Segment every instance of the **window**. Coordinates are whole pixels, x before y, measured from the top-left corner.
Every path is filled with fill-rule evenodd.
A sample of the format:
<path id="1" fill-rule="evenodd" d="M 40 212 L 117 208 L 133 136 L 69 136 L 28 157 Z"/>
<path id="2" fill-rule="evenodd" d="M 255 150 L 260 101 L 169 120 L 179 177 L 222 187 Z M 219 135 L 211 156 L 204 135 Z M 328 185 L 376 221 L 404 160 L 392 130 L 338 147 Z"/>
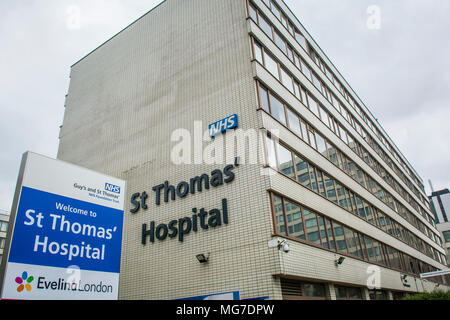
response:
<path id="1" fill-rule="evenodd" d="M 309 93 L 308 96 L 308 102 L 310 110 L 318 117 L 320 118 L 320 116 L 317 102 L 316 101 Z"/>
<path id="2" fill-rule="evenodd" d="M 320 153 L 326 157 L 327 158 L 328 158 L 326 144 L 324 139 L 320 134 L 316 134 L 317 149 L 319 153 Z"/>
<path id="3" fill-rule="evenodd" d="M 266 135 L 266 140 L 267 158 L 267 165 L 268 165 L 274 169 L 277 169 L 277 165 L 276 161 L 275 150 L 274 141 L 268 137 Z"/>
<path id="4" fill-rule="evenodd" d="M 287 219 L 287 223 L 289 235 L 295 237 L 299 239 L 305 240 L 305 235 L 301 209 L 298 205 L 286 200 L 285 203 L 286 215 Z"/>
<path id="5" fill-rule="evenodd" d="M 344 227 L 345 236 L 347 241 L 347 245 L 349 253 L 350 254 L 354 256 L 359 256 L 358 251 L 354 237 L 353 231 L 349 229 L 346 227 Z"/>
<path id="6" fill-rule="evenodd" d="M 265 66 L 268 71 L 276 78 L 279 79 L 278 66 L 277 62 L 268 54 L 265 54 Z"/>
<path id="7" fill-rule="evenodd" d="M 325 174 L 323 174 L 324 181 L 325 185 L 326 193 L 328 199 L 336 203 L 337 204 L 336 190 L 335 189 L 334 180 Z"/>
<path id="8" fill-rule="evenodd" d="M 279 47 L 280 50 L 287 55 L 287 48 L 286 43 L 281 37 L 278 32 L 275 31 L 274 34 L 274 40 L 275 44 Z"/>
<path id="9" fill-rule="evenodd" d="M 4 249 L 5 245 L 5 238 L 0 238 L 0 249 Z"/>
<path id="10" fill-rule="evenodd" d="M 318 216 L 319 229 L 322 246 L 327 249 L 329 249 L 329 244 L 328 242 L 326 229 L 325 222 L 324 218 L 322 216 Z"/>
<path id="11" fill-rule="evenodd" d="M 310 210 L 304 209 L 303 211 L 305 223 L 305 228 L 307 236 L 307 240 L 312 243 L 319 245 L 321 244 L 319 234 L 317 222 L 316 214 Z"/>
<path id="12" fill-rule="evenodd" d="M 280 68 L 281 72 L 281 81 L 283 84 L 290 92 L 295 94 L 292 77 L 286 72 L 284 68 Z"/>
<path id="13" fill-rule="evenodd" d="M 293 280 L 285 279 L 280 280 L 282 295 L 284 300 L 291 300 L 314 299 L 320 299 L 322 300 L 327 298 L 326 294 L 325 285 L 317 283 L 305 283 Z"/>
<path id="14" fill-rule="evenodd" d="M 312 77 L 311 79 L 311 72 L 309 68 L 305 63 L 302 58 L 301 60 L 300 58 L 302 73 L 311 81 Z"/>
<path id="15" fill-rule="evenodd" d="M 369 294 L 370 300 L 387 300 L 387 293 L 385 291 L 381 290 L 369 290 Z"/>
<path id="16" fill-rule="evenodd" d="M 309 297 L 321 297 L 326 298 L 325 287 L 323 284 L 304 284 L 305 291 L 305 295 Z"/>
<path id="17" fill-rule="evenodd" d="M 450 242 L 450 230 L 446 231 L 443 231 L 443 234 L 445 242 Z"/>
<path id="18" fill-rule="evenodd" d="M 301 158 L 296 155 L 295 156 L 295 160 L 297 172 L 297 178 L 300 183 L 304 186 L 307 187 L 310 183 L 308 167 L 308 163 Z"/>
<path id="19" fill-rule="evenodd" d="M 269 104 L 269 100 L 268 91 L 264 88 L 261 86 L 259 86 L 260 99 L 260 103 L 261 103 L 260 107 L 267 112 L 270 113 Z"/>
<path id="20" fill-rule="evenodd" d="M 302 137 L 299 119 L 292 111 L 288 109 L 287 111 L 288 115 L 289 127 L 292 131 L 300 137 Z"/>
<path id="21" fill-rule="evenodd" d="M 291 151 L 287 149 L 283 146 L 282 145 L 278 145 L 278 151 L 279 167 L 281 172 L 291 178 L 295 179 L 294 165 L 293 164 L 292 159 L 292 155 Z"/>
<path id="22" fill-rule="evenodd" d="M 302 34 L 296 31 L 295 32 L 295 38 L 300 45 L 302 46 L 305 51 L 307 51 L 308 50 L 307 43 L 306 39 L 304 38 Z"/>
<path id="23" fill-rule="evenodd" d="M 307 130 L 307 126 L 305 122 L 302 120 L 300 120 L 302 133 L 303 139 L 306 143 L 309 143 Z"/>
<path id="24" fill-rule="evenodd" d="M 268 37 L 272 39 L 273 38 L 272 33 L 272 28 L 271 26 L 264 17 L 260 14 L 258 15 L 259 21 L 259 25 L 263 31 Z"/>
<path id="25" fill-rule="evenodd" d="M 337 249 L 342 252 L 347 253 L 347 248 L 345 240 L 344 235 L 343 227 L 338 223 L 333 221 L 334 230 L 335 240 L 336 238 Z"/>
<path id="26" fill-rule="evenodd" d="M 6 222 L 0 222 L 0 231 L 2 232 L 6 232 L 7 230 L 8 223 Z"/>
<path id="27" fill-rule="evenodd" d="M 270 100 L 271 114 L 279 121 L 284 125 L 286 125 L 286 120 L 285 111 L 283 103 L 276 98 L 271 93 L 270 96 Z"/>
<path id="28" fill-rule="evenodd" d="M 249 7 L 250 16 L 255 22 L 259 21 L 257 19 L 257 12 L 255 8 L 250 4 Z"/>
<path id="29" fill-rule="evenodd" d="M 276 195 L 273 195 L 274 218 L 275 220 L 277 234 L 278 233 L 285 236 L 286 232 L 284 220 L 283 205 L 282 198 Z"/>
<path id="30" fill-rule="evenodd" d="M 335 286 L 335 288 L 336 298 L 341 300 L 342 299 L 349 299 L 362 300 L 362 293 L 361 288 L 351 287 L 347 287 Z"/>
<path id="31" fill-rule="evenodd" d="M 265 65 L 263 63 L 263 57 L 262 48 L 260 44 L 255 41 L 254 44 L 254 51 L 255 57 L 254 57 L 261 65 Z"/>

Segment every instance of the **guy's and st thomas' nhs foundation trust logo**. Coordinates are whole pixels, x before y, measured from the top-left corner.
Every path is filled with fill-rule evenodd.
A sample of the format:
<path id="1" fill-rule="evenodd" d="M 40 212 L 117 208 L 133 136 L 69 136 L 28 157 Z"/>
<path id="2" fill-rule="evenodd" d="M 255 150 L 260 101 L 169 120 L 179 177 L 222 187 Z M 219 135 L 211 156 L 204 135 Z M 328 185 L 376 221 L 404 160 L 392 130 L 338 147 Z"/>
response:
<path id="1" fill-rule="evenodd" d="M 17 290 L 17 292 L 22 292 L 24 289 L 29 292 L 33 289 L 32 288 L 31 283 L 33 282 L 34 278 L 32 275 L 28 276 L 28 274 L 25 270 L 20 277 L 16 277 L 15 280 L 15 281 L 18 285 Z"/>
<path id="2" fill-rule="evenodd" d="M 114 185 L 109 183 L 105 183 L 105 190 L 111 192 L 118 194 L 120 194 L 120 186 Z"/>

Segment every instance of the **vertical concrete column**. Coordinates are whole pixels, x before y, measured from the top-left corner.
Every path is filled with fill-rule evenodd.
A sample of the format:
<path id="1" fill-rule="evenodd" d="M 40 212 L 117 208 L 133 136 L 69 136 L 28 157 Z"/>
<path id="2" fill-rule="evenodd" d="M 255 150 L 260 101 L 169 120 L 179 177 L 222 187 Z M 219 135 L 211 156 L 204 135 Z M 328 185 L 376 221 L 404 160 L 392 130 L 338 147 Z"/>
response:
<path id="1" fill-rule="evenodd" d="M 388 290 L 390 291 L 387 291 L 387 300 L 395 300 L 393 299 L 393 295 L 392 291 Z"/>
<path id="2" fill-rule="evenodd" d="M 336 296 L 334 284 L 330 283 L 329 282 L 327 286 L 326 286 L 328 291 L 327 294 L 328 298 L 331 300 L 336 300 Z"/>
<path id="3" fill-rule="evenodd" d="M 364 301 L 365 300 L 370 300 L 370 298 L 369 291 L 367 287 L 364 287 L 362 291 Z"/>

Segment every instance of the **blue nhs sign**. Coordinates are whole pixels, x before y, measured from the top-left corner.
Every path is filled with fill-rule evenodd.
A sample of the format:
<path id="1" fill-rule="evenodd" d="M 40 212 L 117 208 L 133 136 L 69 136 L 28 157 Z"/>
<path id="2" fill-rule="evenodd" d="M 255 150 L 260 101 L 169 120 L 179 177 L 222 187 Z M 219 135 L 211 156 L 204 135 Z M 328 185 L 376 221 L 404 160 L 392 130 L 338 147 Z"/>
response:
<path id="1" fill-rule="evenodd" d="M 210 137 L 213 137 L 217 135 L 225 132 L 228 130 L 233 129 L 238 127 L 238 116 L 235 114 L 209 125 L 209 133 Z"/>
<path id="2" fill-rule="evenodd" d="M 115 184 L 105 183 L 105 190 L 108 191 L 115 193 L 120 194 L 120 186 L 114 185 Z"/>

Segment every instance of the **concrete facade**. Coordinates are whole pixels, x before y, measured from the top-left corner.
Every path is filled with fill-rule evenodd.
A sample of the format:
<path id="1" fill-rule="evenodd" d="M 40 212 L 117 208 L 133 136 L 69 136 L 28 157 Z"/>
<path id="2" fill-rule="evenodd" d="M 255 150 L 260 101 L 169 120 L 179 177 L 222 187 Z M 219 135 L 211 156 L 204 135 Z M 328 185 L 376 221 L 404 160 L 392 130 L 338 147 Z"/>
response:
<path id="1" fill-rule="evenodd" d="M 280 132 L 280 139 L 302 153 L 310 161 L 318 165 L 413 231 L 429 245 L 443 253 L 443 249 L 417 230 L 389 207 L 316 152 L 270 116 L 259 109 L 258 96 L 255 79 L 262 81 L 298 110 L 306 119 L 325 132 L 329 129 L 298 101 L 253 58 L 251 35 L 256 37 L 288 66 L 289 61 L 248 16 L 246 0 L 167 0 L 72 66 L 70 86 L 66 101 L 64 122 L 60 134 L 59 159 L 127 180 L 127 197 L 146 191 L 148 209 L 131 213 L 132 204 L 128 202 L 125 215 L 119 299 L 172 299 L 235 291 L 239 291 L 242 299 L 261 297 L 283 299 L 279 278 L 296 279 L 327 284 L 328 298 L 335 299 L 334 284 L 363 287 L 367 285 L 369 263 L 348 256 L 342 266 L 336 267 L 334 262 L 338 254 L 303 243 L 288 240 L 292 250 L 288 254 L 268 246 L 268 240 L 276 239 L 269 192 L 275 191 L 410 255 L 440 270 L 443 265 L 273 170 L 260 163 L 249 164 L 249 157 L 255 153 L 264 155 L 263 144 L 251 145 L 252 149 L 233 170 L 236 178 L 232 182 L 156 205 L 153 187 L 167 182 L 174 185 L 217 169 L 223 170 L 227 163 L 223 162 L 208 164 L 192 155 L 190 164 L 177 165 L 172 161 L 171 154 L 178 141 L 172 135 L 181 128 L 192 134 L 190 146 L 193 152 L 199 147 L 211 146 L 212 141 L 202 138 L 208 125 L 233 114 L 239 115 L 239 129 L 257 132 L 261 129 Z M 157 224 L 192 216 L 193 208 L 209 210 L 222 208 L 222 199 L 227 199 L 229 223 L 187 234 L 182 243 L 175 238 L 142 245 L 142 226 L 153 221 Z M 408 289 L 401 283 L 400 272 L 381 267 L 381 289 L 413 292 L 434 290 L 435 284 L 410 276 Z M 345 153 L 351 156 L 350 148 L 328 133 L 329 138 Z M 261 0 L 255 0 L 254 4 L 269 17 L 274 16 Z M 201 253 L 209 255 L 208 263 L 200 264 L 195 256 Z M 296 19 L 281 0 L 276 2 L 295 22 Z M 237 132 L 230 132 L 214 139 L 217 144 Z M 378 175 L 373 177 L 389 191 L 395 193 Z M 229 164 L 240 152 L 233 146 Z M 313 91 L 313 85 L 304 78 L 304 85 Z M 397 197 L 404 205 L 413 210 L 403 198 Z M 369 168 L 361 159 L 355 159 L 362 166 Z M 421 215 L 419 219 L 435 230 Z M 342 116 L 331 108 L 337 119 Z M 364 287 L 364 296 L 368 297 L 368 291 Z M 305 76 L 298 72 L 299 79 Z"/>

